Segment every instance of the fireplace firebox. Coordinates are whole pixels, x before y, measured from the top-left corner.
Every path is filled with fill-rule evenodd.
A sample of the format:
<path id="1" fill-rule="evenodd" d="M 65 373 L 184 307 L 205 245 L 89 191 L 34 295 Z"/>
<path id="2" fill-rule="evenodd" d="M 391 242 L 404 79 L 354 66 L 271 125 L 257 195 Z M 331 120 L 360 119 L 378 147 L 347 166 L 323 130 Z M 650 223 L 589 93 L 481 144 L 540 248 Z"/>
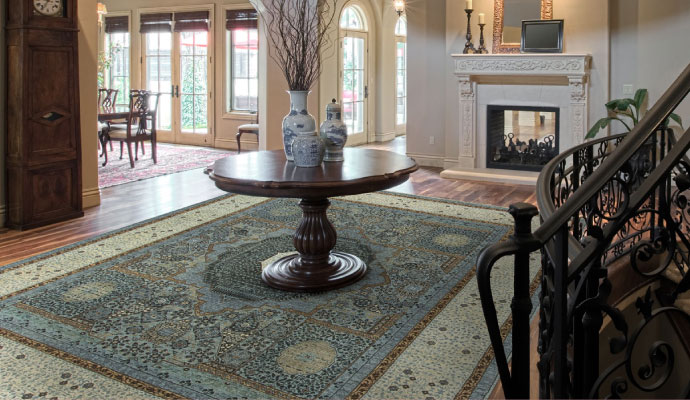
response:
<path id="1" fill-rule="evenodd" d="M 509 106 L 487 105 L 487 168 L 494 168 L 518 170 L 540 171 L 544 165 L 559 153 L 559 108 L 553 107 Z"/>

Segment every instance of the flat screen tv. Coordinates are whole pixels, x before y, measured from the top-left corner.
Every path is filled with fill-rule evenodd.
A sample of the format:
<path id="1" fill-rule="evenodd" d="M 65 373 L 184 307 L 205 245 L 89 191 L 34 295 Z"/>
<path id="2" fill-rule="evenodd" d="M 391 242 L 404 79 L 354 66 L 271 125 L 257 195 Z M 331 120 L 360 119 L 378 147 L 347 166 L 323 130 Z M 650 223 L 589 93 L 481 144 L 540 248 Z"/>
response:
<path id="1" fill-rule="evenodd" d="M 523 20 L 522 25 L 521 46 L 520 50 L 524 53 L 562 53 L 563 49 L 563 20 Z"/>

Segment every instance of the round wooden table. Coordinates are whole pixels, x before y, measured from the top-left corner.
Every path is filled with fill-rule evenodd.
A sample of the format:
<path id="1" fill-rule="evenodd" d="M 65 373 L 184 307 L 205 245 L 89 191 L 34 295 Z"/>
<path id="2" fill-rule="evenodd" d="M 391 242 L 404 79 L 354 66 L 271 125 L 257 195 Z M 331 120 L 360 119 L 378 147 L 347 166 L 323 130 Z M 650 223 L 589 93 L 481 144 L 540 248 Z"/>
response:
<path id="1" fill-rule="evenodd" d="M 298 254 L 281 258 L 265 268 L 262 273 L 263 282 L 277 289 L 292 291 L 323 291 L 346 286 L 362 278 L 367 270 L 366 264 L 357 256 L 343 252 L 333 251 L 337 238 L 336 230 L 327 217 L 327 210 L 330 204 L 329 197 L 359 194 L 378 191 L 396 186 L 406 181 L 411 173 L 418 169 L 416 162 L 409 157 L 388 151 L 356 148 L 345 148 L 343 162 L 324 162 L 320 167 L 308 168 L 296 167 L 293 162 L 287 162 L 283 150 L 254 152 L 231 156 L 217 161 L 209 171 L 209 176 L 221 190 L 247 195 L 286 198 L 301 198 L 299 205 L 304 213 L 293 239 Z"/>

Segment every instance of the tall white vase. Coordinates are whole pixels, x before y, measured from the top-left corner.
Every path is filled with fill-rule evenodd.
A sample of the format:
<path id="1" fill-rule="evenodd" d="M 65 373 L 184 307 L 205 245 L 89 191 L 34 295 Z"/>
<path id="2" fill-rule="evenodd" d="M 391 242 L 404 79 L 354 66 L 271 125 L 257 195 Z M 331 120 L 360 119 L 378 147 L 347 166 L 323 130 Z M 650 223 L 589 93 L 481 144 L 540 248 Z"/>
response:
<path id="1" fill-rule="evenodd" d="M 301 133 L 306 134 L 313 134 L 316 130 L 316 122 L 313 116 L 308 113 L 307 108 L 307 100 L 309 91 L 288 91 L 291 105 L 290 112 L 283 120 L 282 128 L 284 147 L 287 160 L 294 161 L 292 146 L 293 141 L 297 135 Z"/>

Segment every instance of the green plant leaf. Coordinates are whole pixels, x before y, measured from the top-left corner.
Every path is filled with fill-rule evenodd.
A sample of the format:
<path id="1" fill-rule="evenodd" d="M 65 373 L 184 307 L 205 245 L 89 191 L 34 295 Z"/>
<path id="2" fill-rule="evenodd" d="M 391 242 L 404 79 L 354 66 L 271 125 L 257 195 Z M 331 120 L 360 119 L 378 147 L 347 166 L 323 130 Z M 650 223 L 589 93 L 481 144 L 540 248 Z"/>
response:
<path id="1" fill-rule="evenodd" d="M 587 133 L 585 137 L 585 139 L 589 139 L 595 137 L 599 131 L 607 127 L 610 122 L 611 122 L 612 118 L 608 117 L 601 119 L 597 121 Z"/>
<path id="2" fill-rule="evenodd" d="M 619 111 L 628 112 L 628 110 L 630 106 L 635 104 L 635 100 L 628 98 L 624 98 L 626 99 L 622 99 L 618 100 L 618 102 L 616 106 L 616 111 L 618 112 Z"/>
<path id="3" fill-rule="evenodd" d="M 641 110 L 642 105 L 646 97 L 647 97 L 648 91 L 647 89 L 639 89 L 635 92 L 634 99 L 634 103 L 639 112 L 639 110 Z"/>
<path id="4" fill-rule="evenodd" d="M 683 128 L 682 121 L 681 117 L 678 115 L 674 113 L 672 113 L 669 115 L 669 119 L 671 119 L 677 123 L 682 128 Z M 667 120 L 667 125 L 668 127 L 668 122 L 671 122 Z"/>

